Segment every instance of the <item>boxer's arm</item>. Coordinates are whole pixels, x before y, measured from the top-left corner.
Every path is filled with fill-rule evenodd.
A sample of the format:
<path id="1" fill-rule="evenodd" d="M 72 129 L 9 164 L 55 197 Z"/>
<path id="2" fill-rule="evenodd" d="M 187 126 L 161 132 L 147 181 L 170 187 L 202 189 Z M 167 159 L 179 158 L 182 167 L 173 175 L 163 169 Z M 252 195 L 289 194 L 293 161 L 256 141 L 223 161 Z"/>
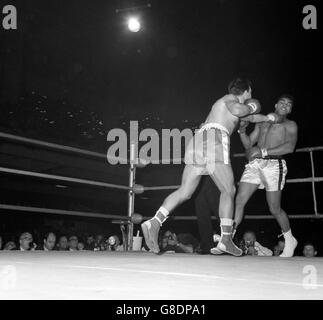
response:
<path id="1" fill-rule="evenodd" d="M 268 122 L 269 120 L 268 116 L 266 115 L 259 114 L 255 114 L 253 115 L 249 115 L 245 117 L 242 118 L 242 120 L 248 121 L 254 123 L 264 122 Z"/>
<path id="2" fill-rule="evenodd" d="M 298 130 L 297 125 L 295 122 L 291 122 L 286 128 L 286 139 L 284 143 L 277 146 L 273 148 L 268 148 L 267 151 L 268 155 L 283 155 L 294 152 L 295 147 L 297 142 Z"/>
<path id="3" fill-rule="evenodd" d="M 245 130 L 239 132 L 241 141 L 245 149 L 248 149 L 252 147 L 258 140 L 259 135 L 260 131 L 259 126 L 256 124 L 254 129 L 250 135 L 249 136 L 247 135 Z"/>
<path id="4" fill-rule="evenodd" d="M 227 100 L 225 103 L 227 107 L 231 114 L 237 117 L 244 117 L 251 114 L 253 111 L 253 110 L 250 106 L 243 104 L 240 103 L 235 100 Z"/>

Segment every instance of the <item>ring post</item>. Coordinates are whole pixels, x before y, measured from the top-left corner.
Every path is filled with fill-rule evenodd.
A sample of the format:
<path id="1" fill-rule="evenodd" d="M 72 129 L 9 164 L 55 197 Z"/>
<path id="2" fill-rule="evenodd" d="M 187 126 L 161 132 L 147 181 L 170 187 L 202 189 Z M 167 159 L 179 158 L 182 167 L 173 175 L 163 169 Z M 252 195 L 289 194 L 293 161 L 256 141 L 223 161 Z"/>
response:
<path id="1" fill-rule="evenodd" d="M 135 145 L 132 141 L 130 148 L 130 158 L 129 179 L 129 187 L 130 189 L 128 193 L 128 216 L 131 220 L 131 218 L 134 212 L 134 203 L 135 193 L 133 190 L 133 188 L 135 184 L 135 175 L 136 171 L 135 162 Z M 133 246 L 133 223 L 130 219 L 128 226 L 128 244 L 127 249 L 131 251 Z"/>
<path id="2" fill-rule="evenodd" d="M 316 196 L 315 183 L 315 172 L 313 156 L 313 151 L 311 151 L 309 152 L 310 156 L 311 164 L 312 182 L 312 191 L 313 197 L 314 211 L 316 216 L 318 215 L 317 206 Z"/>

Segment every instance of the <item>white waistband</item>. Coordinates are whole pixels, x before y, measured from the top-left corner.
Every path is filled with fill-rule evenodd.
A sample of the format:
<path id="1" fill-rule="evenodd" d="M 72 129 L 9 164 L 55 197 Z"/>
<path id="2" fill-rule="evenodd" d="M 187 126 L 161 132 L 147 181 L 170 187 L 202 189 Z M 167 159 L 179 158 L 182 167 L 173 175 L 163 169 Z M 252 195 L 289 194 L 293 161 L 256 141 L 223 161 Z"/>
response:
<path id="1" fill-rule="evenodd" d="M 213 128 L 221 130 L 225 132 L 229 135 L 229 132 L 227 128 L 226 128 L 222 125 L 218 123 L 208 123 L 204 125 L 199 129 L 198 133 L 199 132 L 201 132 L 205 130 L 209 130 L 209 129 Z"/>

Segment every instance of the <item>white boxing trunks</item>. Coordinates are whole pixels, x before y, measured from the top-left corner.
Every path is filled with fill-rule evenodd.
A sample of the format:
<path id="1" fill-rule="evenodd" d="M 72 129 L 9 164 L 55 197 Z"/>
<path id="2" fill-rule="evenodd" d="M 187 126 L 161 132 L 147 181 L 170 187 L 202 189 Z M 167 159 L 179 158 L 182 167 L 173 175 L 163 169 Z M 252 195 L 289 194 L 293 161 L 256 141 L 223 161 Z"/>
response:
<path id="1" fill-rule="evenodd" d="M 185 153 L 185 164 L 193 165 L 201 171 L 201 174 L 207 174 L 211 173 L 214 169 L 214 165 L 217 161 L 226 164 L 230 164 L 230 159 L 229 155 L 230 149 L 230 142 L 229 131 L 223 126 L 217 123 L 207 123 L 199 129 L 192 139 L 188 143 Z"/>
<path id="2" fill-rule="evenodd" d="M 266 189 L 266 191 L 279 191 L 283 189 L 285 182 L 285 178 L 288 170 L 287 169 L 286 162 L 284 159 L 262 158 L 256 158 L 247 164 L 241 178 L 240 182 L 244 182 L 259 185 L 258 189 Z"/>

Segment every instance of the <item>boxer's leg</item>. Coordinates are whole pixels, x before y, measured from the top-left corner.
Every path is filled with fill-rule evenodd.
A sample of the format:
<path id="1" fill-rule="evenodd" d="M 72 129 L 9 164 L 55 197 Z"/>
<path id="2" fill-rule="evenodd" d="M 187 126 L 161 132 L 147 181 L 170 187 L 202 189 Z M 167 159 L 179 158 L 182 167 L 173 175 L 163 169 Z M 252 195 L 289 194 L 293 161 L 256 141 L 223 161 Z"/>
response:
<path id="1" fill-rule="evenodd" d="M 276 219 L 283 232 L 285 240 L 285 246 L 283 252 L 280 256 L 283 257 L 293 257 L 294 251 L 297 246 L 297 241 L 292 234 L 288 217 L 285 211 L 281 207 L 281 195 L 282 191 L 267 191 L 266 194 L 267 202 L 271 213 Z"/>
<path id="2" fill-rule="evenodd" d="M 242 250 L 237 247 L 232 241 L 233 221 L 233 212 L 235 191 L 234 180 L 232 169 L 231 165 L 222 163 L 217 161 L 214 166 L 214 171 L 210 174 L 213 180 L 221 192 L 220 197 L 219 211 L 219 215 L 221 223 L 221 238 L 216 248 L 211 248 L 211 253 L 217 254 L 221 251 L 231 254 L 235 256 L 242 256 Z"/>
<path id="3" fill-rule="evenodd" d="M 240 182 L 239 185 L 235 201 L 234 225 L 235 231 L 243 219 L 244 212 L 244 208 L 246 204 L 255 191 L 257 190 L 259 185 L 245 182 Z"/>
<path id="4" fill-rule="evenodd" d="M 164 201 L 162 205 L 157 211 L 155 215 L 152 219 L 145 221 L 142 225 L 142 229 L 145 239 L 147 245 L 153 252 L 157 253 L 159 252 L 158 239 L 158 235 L 160 227 L 166 219 L 171 211 L 175 209 L 179 205 L 190 198 L 199 184 L 201 177 L 200 170 L 196 168 L 192 165 L 186 165 L 182 177 L 182 182 L 180 187 L 175 191 L 168 196 Z"/>

